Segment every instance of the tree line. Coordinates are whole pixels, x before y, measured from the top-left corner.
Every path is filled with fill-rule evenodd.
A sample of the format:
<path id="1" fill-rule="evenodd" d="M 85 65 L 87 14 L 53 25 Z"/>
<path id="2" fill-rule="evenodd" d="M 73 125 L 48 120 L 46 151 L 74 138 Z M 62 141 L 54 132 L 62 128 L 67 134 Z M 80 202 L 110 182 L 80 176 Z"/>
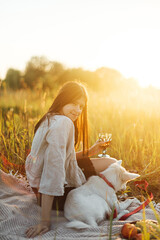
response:
<path id="1" fill-rule="evenodd" d="M 72 81 L 77 80 L 85 84 L 93 90 L 98 91 L 98 90 L 103 91 L 105 88 L 105 92 L 122 89 L 130 89 L 138 87 L 138 83 L 133 78 L 127 79 L 119 72 L 117 70 L 105 67 L 100 68 L 95 71 L 91 71 L 80 68 L 67 68 L 62 64 L 58 62 L 49 60 L 43 56 L 33 56 L 27 63 L 24 71 L 22 72 L 16 69 L 10 68 L 7 72 L 5 78 L 1 83 L 1 88 L 6 88 L 14 90 L 29 88 L 34 90 L 35 89 L 42 89 L 40 90 L 53 89 L 56 85 L 56 87 L 68 81 Z"/>

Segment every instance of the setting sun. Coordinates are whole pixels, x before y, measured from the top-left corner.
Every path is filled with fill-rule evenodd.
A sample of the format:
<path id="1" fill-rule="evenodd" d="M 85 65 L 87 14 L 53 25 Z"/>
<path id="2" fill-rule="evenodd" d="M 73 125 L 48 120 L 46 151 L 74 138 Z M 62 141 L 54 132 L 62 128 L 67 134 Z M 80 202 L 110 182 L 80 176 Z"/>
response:
<path id="1" fill-rule="evenodd" d="M 109 67 L 117 70 L 126 77 L 136 78 L 141 86 L 153 85 L 160 88 L 160 74 L 159 67 L 160 45 L 160 17 L 159 13 L 160 5 L 160 1 L 132 1 L 124 0 L 120 1 L 116 0 L 86 1 L 63 0 L 55 1 L 46 0 L 45 2 L 42 0 L 32 2 L 16 0 L 12 2 L 5 0 L 1 6 L 0 12 L 1 32 L 2 37 L 1 39 L 0 50 L 1 54 L 0 59 L 0 78 L 4 79 L 8 68 L 14 68 L 23 71 L 27 63 L 32 56 L 46 56 L 52 61 L 58 61 L 70 68 L 75 67 L 81 67 L 87 70 L 95 70 L 101 67 Z"/>

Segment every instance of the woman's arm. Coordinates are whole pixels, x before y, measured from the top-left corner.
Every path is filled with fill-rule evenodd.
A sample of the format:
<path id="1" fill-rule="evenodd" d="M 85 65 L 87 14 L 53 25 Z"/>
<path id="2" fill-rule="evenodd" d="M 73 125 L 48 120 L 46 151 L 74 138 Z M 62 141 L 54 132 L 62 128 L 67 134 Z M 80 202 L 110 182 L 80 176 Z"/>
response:
<path id="1" fill-rule="evenodd" d="M 102 142 L 97 141 L 96 143 L 95 141 L 95 144 L 91 146 L 88 150 L 88 157 L 92 157 L 92 156 L 96 155 L 103 150 L 104 146 L 108 145 L 105 143 L 107 142 L 101 141 Z M 76 156 L 77 160 L 78 160 L 82 158 L 83 158 L 83 151 L 80 151 L 76 153 Z M 87 154 L 87 151 L 86 152 Z"/>
<path id="2" fill-rule="evenodd" d="M 51 220 L 51 214 L 52 206 L 54 198 L 54 196 L 43 194 L 42 195 L 42 209 L 41 213 L 42 217 L 42 222 L 44 222 L 50 226 Z"/>
<path id="3" fill-rule="evenodd" d="M 37 235 L 41 235 L 49 231 L 51 223 L 51 214 L 52 206 L 54 198 L 54 196 L 46 195 L 47 194 L 42 194 L 42 198 L 41 215 L 41 220 L 39 224 L 29 228 L 26 232 L 26 234 L 28 238 L 35 237 Z"/>

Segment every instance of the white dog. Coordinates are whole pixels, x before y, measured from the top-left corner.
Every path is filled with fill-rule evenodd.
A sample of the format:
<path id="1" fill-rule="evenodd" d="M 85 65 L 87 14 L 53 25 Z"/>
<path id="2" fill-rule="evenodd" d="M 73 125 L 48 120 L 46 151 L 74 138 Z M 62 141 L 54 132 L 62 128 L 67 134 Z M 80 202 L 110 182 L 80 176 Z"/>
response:
<path id="1" fill-rule="evenodd" d="M 99 222 L 105 219 L 107 215 L 110 215 L 114 206 L 117 210 L 118 215 L 116 219 L 120 219 L 124 214 L 130 212 L 127 210 L 128 206 L 136 199 L 128 199 L 123 202 L 119 202 L 117 198 L 116 193 L 118 191 L 126 188 L 126 184 L 127 182 L 140 176 L 139 174 L 130 173 L 121 166 L 122 160 L 120 160 L 112 164 L 104 171 L 98 176 L 93 176 L 89 178 L 87 182 L 83 185 L 69 192 L 65 203 L 64 210 L 64 215 L 70 222 L 65 226 L 73 228 L 82 229 L 92 227 L 96 227 Z"/>

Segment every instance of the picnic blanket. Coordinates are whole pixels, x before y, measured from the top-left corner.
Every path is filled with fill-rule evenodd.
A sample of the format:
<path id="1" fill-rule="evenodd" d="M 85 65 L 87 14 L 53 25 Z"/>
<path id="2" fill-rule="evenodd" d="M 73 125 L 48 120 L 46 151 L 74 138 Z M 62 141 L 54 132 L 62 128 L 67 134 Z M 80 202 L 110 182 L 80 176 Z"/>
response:
<path id="1" fill-rule="evenodd" d="M 21 240 L 26 239 L 25 231 L 31 226 L 38 223 L 40 216 L 40 207 L 36 203 L 36 199 L 30 187 L 27 187 L 25 180 L 16 177 L 15 175 L 7 174 L 0 170 L 0 240 Z M 86 230 L 79 230 L 69 229 L 65 227 L 67 220 L 64 216 L 62 211 L 57 212 L 53 210 L 52 213 L 52 223 L 51 230 L 43 235 L 35 237 L 34 239 L 51 240 L 55 239 L 58 240 L 70 240 L 74 239 L 81 240 L 107 240 L 109 235 L 110 223 L 108 219 L 100 223 L 99 227 L 93 227 Z M 143 211 L 142 209 L 141 211 L 131 216 L 125 221 L 113 221 L 112 232 L 112 239 L 117 239 L 124 223 L 143 219 L 142 213 Z M 146 218 L 156 220 L 153 212 L 149 206 L 145 210 Z M 133 210 L 138 206 L 137 203 L 133 203 L 129 208 L 129 212 Z"/>

